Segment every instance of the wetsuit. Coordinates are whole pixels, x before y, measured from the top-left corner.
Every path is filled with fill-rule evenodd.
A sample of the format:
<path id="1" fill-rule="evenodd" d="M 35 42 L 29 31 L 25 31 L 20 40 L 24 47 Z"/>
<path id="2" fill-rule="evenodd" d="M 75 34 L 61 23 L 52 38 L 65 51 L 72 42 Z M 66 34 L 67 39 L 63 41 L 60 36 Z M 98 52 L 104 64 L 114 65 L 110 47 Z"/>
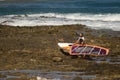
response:
<path id="1" fill-rule="evenodd" d="M 84 37 L 79 37 L 78 39 L 79 43 L 78 41 L 79 44 L 83 44 L 84 40 Z"/>

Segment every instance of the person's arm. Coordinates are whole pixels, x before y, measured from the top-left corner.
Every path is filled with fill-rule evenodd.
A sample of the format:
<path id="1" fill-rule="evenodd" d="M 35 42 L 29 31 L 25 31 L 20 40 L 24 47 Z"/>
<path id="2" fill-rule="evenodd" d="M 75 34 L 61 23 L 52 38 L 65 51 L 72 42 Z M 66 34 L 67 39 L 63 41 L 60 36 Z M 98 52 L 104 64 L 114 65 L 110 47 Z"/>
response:
<path id="1" fill-rule="evenodd" d="M 74 44 L 80 43 L 79 42 L 80 38 L 78 38 L 76 42 Z"/>

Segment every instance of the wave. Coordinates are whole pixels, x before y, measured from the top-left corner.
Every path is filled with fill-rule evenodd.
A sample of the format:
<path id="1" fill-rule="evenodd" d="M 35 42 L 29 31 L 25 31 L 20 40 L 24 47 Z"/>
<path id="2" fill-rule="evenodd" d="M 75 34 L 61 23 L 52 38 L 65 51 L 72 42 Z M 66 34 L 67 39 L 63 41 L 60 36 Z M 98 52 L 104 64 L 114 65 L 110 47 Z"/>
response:
<path id="1" fill-rule="evenodd" d="M 0 16 L 0 24 L 3 25 L 19 26 L 37 26 L 50 25 L 54 26 L 59 25 L 66 25 L 81 24 L 86 25 L 91 28 L 96 29 L 111 29 L 115 31 L 120 31 L 120 26 L 119 28 L 120 22 L 120 14 L 91 14 L 75 13 L 66 13 L 62 14 L 54 13 L 41 13 L 39 14 L 33 14 L 17 15 L 10 15 Z"/>

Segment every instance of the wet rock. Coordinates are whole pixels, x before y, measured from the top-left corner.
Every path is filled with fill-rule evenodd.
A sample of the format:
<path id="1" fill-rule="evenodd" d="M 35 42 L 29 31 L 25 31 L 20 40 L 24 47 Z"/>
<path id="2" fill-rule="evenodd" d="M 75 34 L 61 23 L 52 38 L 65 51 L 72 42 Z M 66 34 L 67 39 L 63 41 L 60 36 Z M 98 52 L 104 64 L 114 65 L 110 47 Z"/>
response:
<path id="1" fill-rule="evenodd" d="M 51 59 L 55 62 L 62 62 L 64 60 L 60 57 L 53 57 L 53 59 Z"/>
<path id="2" fill-rule="evenodd" d="M 64 42 L 64 39 L 62 38 L 61 39 L 57 39 L 59 40 L 57 41 Z"/>
<path id="3" fill-rule="evenodd" d="M 0 50 L 0 54 L 3 54 L 2 50 L 1 52 Z"/>
<path id="4" fill-rule="evenodd" d="M 32 77 L 28 80 L 37 80 L 37 78 L 36 77 Z"/>
<path id="5" fill-rule="evenodd" d="M 105 46 L 110 46 L 111 44 L 110 43 L 106 43 Z"/>
<path id="6" fill-rule="evenodd" d="M 0 78 L 5 78 L 7 76 L 0 74 Z"/>
<path id="7" fill-rule="evenodd" d="M 72 77 L 70 76 L 66 76 L 68 75 L 64 76 L 62 76 L 66 79 L 70 79 Z"/>
<path id="8" fill-rule="evenodd" d="M 46 80 L 48 79 L 38 76 L 37 75 L 37 80 Z"/>
<path id="9" fill-rule="evenodd" d="M 31 79 L 23 78 L 9 78 L 7 79 L 5 80 L 29 80 Z"/>
<path id="10" fill-rule="evenodd" d="M 90 40 L 91 43 L 92 41 L 92 43 L 96 41 L 94 40 Z"/>
<path id="11" fill-rule="evenodd" d="M 119 47 L 120 45 L 116 45 L 116 47 Z"/>
<path id="12" fill-rule="evenodd" d="M 103 37 L 105 35 L 103 34 L 99 34 L 98 38 L 99 37 Z"/>
<path id="13" fill-rule="evenodd" d="M 37 60 L 35 59 L 30 59 L 31 62 L 35 62 Z"/>
<path id="14" fill-rule="evenodd" d="M 26 14 L 23 15 L 26 17 L 28 17 L 28 15 Z"/>
<path id="15" fill-rule="evenodd" d="M 84 80 L 80 77 L 77 77 L 72 80 Z"/>

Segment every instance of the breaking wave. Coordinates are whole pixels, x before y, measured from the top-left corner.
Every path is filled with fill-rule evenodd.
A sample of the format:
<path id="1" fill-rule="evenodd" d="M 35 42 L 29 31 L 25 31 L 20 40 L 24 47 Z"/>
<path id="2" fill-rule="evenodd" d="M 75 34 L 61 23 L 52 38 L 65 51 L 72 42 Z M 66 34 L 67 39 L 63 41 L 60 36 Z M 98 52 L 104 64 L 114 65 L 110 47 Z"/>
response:
<path id="1" fill-rule="evenodd" d="M 43 26 L 43 25 L 47 26 L 52 25 L 52 26 L 61 25 L 68 25 L 81 24 L 86 25 L 91 28 L 96 29 L 111 29 L 115 31 L 120 31 L 120 26 L 119 28 L 120 24 L 120 14 L 92 14 L 76 13 L 62 13 L 64 14 L 60 13 L 62 14 L 54 13 L 41 13 L 39 14 L 33 14 L 17 15 L 8 15 L 0 16 L 0 24 L 3 25 L 18 26 Z"/>

